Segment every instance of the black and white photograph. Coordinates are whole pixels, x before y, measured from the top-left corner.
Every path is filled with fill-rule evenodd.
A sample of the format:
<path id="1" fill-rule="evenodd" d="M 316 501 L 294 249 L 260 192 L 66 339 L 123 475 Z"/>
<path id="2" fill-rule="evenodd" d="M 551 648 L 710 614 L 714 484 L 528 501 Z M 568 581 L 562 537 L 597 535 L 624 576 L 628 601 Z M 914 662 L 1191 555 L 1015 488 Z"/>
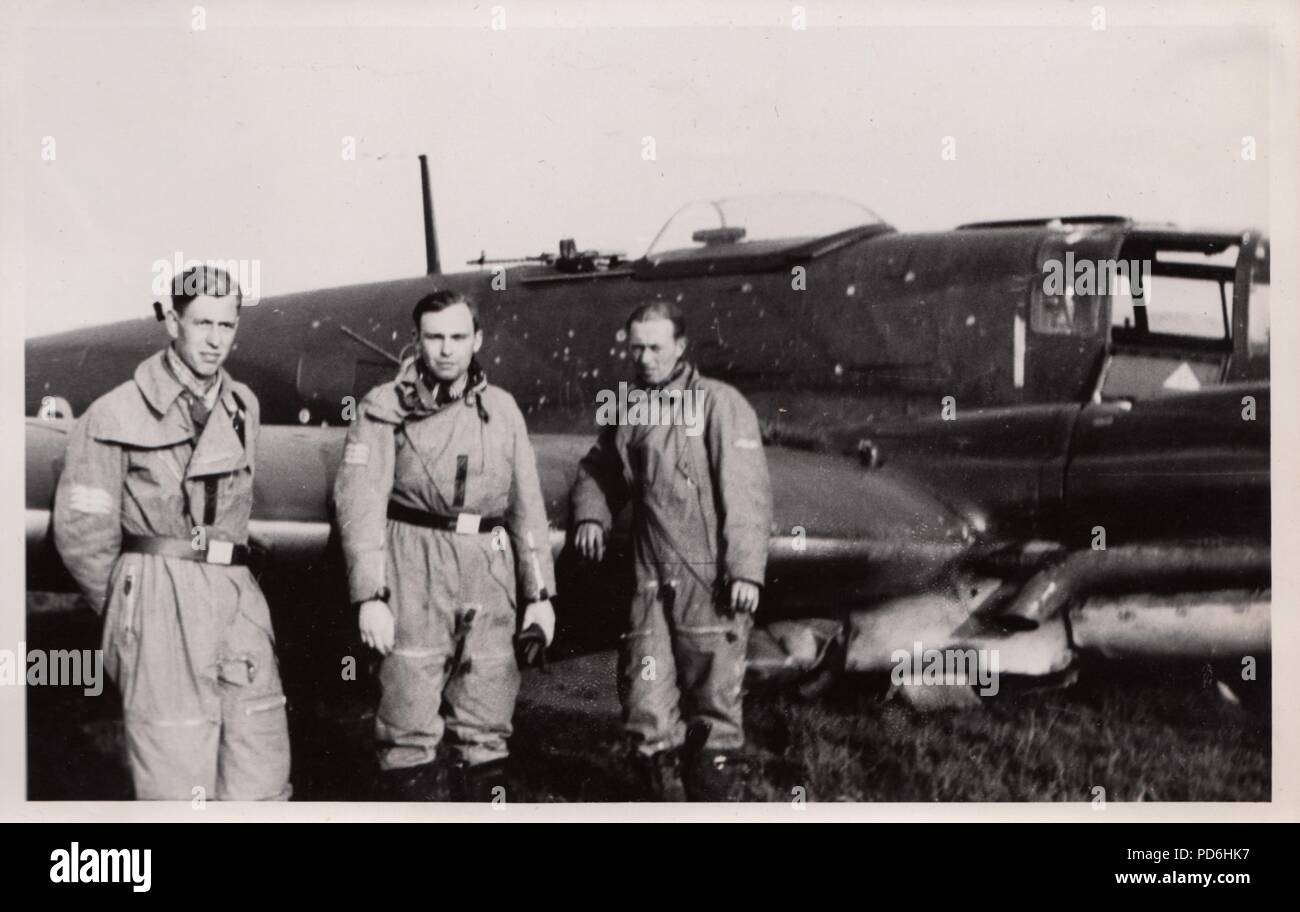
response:
<path id="1" fill-rule="evenodd" d="M 0 667 L 12 806 L 72 820 L 92 801 L 108 819 L 297 819 L 506 819 L 520 812 L 654 817 L 812 819 L 833 805 L 867 816 L 882 805 L 1100 821 L 1196 811 L 1295 821 L 1294 586 L 1281 536 L 1294 537 L 1295 417 L 1271 411 L 1272 248 L 1295 251 L 1296 4 L 1109 2 L 591 4 L 495 2 L 63 2 L 17 4 L 4 15 L 5 384 L 12 433 L 4 512 L 14 543 Z M 1294 262 L 1282 255 L 1278 282 L 1294 289 Z"/>

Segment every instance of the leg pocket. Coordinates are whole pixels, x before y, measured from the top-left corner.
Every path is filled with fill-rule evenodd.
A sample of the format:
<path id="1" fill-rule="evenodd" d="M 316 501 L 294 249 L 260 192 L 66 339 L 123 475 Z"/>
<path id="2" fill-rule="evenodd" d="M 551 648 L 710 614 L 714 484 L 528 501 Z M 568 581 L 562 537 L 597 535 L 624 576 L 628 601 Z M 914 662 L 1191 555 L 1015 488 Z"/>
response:
<path id="1" fill-rule="evenodd" d="M 222 800 L 283 800 L 289 798 L 290 750 L 286 704 L 270 632 L 248 616 L 247 608 L 265 604 L 259 591 L 247 589 L 219 644 L 215 669 L 222 707 L 222 733 L 218 769 L 217 799 Z"/>
<path id="2" fill-rule="evenodd" d="M 133 671 L 138 658 L 139 644 L 138 598 L 141 583 L 139 563 L 124 556 L 120 561 L 111 581 L 110 597 L 105 616 L 102 643 L 105 659 L 105 670 L 121 691 L 123 688 L 123 675 Z"/>

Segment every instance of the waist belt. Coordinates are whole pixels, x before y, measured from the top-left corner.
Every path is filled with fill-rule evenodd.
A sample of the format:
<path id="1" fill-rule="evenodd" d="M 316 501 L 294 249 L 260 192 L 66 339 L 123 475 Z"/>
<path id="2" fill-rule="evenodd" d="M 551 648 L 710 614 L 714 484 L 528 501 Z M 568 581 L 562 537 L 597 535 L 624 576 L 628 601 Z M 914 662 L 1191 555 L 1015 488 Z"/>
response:
<path id="1" fill-rule="evenodd" d="M 221 541 L 209 541 L 206 548 L 193 548 L 192 539 L 125 534 L 123 538 L 122 551 L 128 553 L 150 554 L 178 558 L 219 565 L 247 565 L 249 557 L 248 546 Z"/>
<path id="2" fill-rule="evenodd" d="M 387 518 L 404 523 L 439 530 L 457 532 L 463 534 L 486 534 L 491 532 L 494 527 L 506 525 L 503 517 L 485 517 L 472 513 L 461 513 L 449 516 L 440 515 L 409 507 L 390 501 L 387 510 Z"/>

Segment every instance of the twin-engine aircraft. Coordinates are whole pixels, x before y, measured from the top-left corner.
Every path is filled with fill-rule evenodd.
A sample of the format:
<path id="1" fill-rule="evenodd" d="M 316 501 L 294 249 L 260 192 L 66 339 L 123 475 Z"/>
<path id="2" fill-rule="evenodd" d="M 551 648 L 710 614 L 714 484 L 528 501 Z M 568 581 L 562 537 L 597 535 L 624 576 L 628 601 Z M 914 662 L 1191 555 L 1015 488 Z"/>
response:
<path id="1" fill-rule="evenodd" d="M 481 256 L 467 272 L 442 273 L 425 175 L 427 276 L 272 297 L 244 308 L 229 370 L 259 394 L 263 420 L 252 533 L 270 554 L 262 578 L 275 605 L 283 652 L 318 649 L 337 665 L 338 647 L 323 630 L 350 631 L 328 498 L 350 405 L 394 374 L 408 352 L 410 307 L 429 291 L 455 288 L 479 302 L 486 335 L 481 358 L 490 380 L 513 393 L 530 420 L 561 572 L 559 655 L 612 644 L 623 585 L 618 547 L 601 568 L 583 565 L 567 550 L 567 495 L 578 461 L 594 439 L 598 397 L 632 376 L 623 346 L 626 315 L 648 299 L 674 300 L 687 315 L 688 359 L 744 392 L 763 421 L 776 505 L 766 591 L 750 659 L 755 676 L 804 682 L 838 672 L 889 672 L 903 694 L 989 694 L 981 669 L 1022 680 L 1069 681 L 1082 655 L 1207 660 L 1228 669 L 1269 656 L 1270 554 L 1268 240 L 1257 231 L 1189 231 L 1100 215 L 970 224 L 939 232 L 902 233 L 856 204 L 832 197 L 792 195 L 709 201 L 680 209 L 639 259 L 560 242 L 558 253 L 502 260 Z M 139 319 L 32 339 L 26 345 L 28 589 L 68 589 L 70 582 L 50 544 L 50 506 L 71 421 L 165 341 L 147 311 Z"/>

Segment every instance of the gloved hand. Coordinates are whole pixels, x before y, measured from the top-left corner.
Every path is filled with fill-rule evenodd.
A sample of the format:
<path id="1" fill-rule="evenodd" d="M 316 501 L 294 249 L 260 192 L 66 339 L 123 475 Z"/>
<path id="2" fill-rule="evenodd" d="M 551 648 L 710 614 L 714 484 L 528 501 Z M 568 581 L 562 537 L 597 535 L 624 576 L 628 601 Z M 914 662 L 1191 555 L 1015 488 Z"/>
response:
<path id="1" fill-rule="evenodd" d="M 531 603 L 526 607 L 520 628 L 525 631 L 531 624 L 536 624 L 544 631 L 546 646 L 550 645 L 554 639 L 555 621 L 554 609 L 549 599 Z"/>

